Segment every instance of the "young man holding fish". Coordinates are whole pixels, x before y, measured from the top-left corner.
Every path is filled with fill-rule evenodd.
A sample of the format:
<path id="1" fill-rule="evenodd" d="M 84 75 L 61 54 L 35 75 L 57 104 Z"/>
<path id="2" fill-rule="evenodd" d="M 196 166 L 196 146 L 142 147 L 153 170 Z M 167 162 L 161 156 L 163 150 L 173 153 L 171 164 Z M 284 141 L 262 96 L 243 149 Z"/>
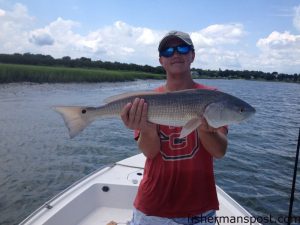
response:
<path id="1" fill-rule="evenodd" d="M 188 122 L 187 129 L 192 128 L 196 128 L 184 138 L 179 138 L 181 131 L 180 127 L 163 126 L 148 122 L 147 118 L 148 112 L 148 106 L 146 101 L 141 98 L 135 98 L 134 102 L 129 102 L 123 109 L 121 113 L 121 117 L 126 127 L 135 130 L 138 147 L 146 157 L 146 161 L 143 180 L 141 182 L 134 204 L 135 208 L 133 218 L 131 222 L 132 225 L 153 224 L 157 225 L 168 224 L 215 224 L 215 212 L 219 206 L 217 196 L 213 170 L 213 158 L 220 158 L 225 155 L 227 147 L 227 127 L 214 128 L 209 126 L 205 118 L 200 118 Z M 213 88 L 194 82 L 191 75 L 190 69 L 195 57 L 194 47 L 189 35 L 183 32 L 177 31 L 171 31 L 162 38 L 158 47 L 159 53 L 159 60 L 166 72 L 167 78 L 165 85 L 159 87 L 154 91 L 161 92 L 171 92 L 189 89 L 207 89 L 212 90 Z"/>
<path id="2" fill-rule="evenodd" d="M 194 47 L 189 35 L 178 31 L 171 31 L 161 41 L 159 45 L 159 61 L 166 71 L 167 79 L 165 85 L 158 87 L 155 92 L 129 93 L 113 96 L 107 99 L 105 104 L 98 107 L 74 106 L 57 106 L 53 108 L 62 115 L 69 132 L 71 139 L 78 134 L 97 118 L 121 116 L 124 123 L 128 128 L 135 130 L 135 136 L 138 146 L 146 157 L 143 180 L 142 178 L 134 204 L 135 208 L 133 217 L 131 225 L 144 225 L 149 224 L 158 225 L 167 224 L 171 225 L 180 224 L 215 224 L 215 211 L 219 208 L 213 169 L 213 158 L 220 158 L 225 155 L 227 146 L 227 125 L 238 123 L 248 118 L 255 113 L 255 109 L 247 103 L 231 95 L 217 91 L 213 88 L 194 82 L 191 76 L 190 67 L 195 57 Z"/>

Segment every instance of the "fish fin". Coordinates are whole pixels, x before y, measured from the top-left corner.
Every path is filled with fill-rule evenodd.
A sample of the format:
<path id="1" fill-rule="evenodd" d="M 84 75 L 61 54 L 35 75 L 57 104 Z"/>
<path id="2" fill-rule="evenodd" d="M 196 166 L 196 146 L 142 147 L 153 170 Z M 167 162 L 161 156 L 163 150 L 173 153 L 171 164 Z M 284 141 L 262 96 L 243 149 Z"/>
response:
<path id="1" fill-rule="evenodd" d="M 217 121 L 221 121 L 221 117 L 220 113 L 222 109 L 221 106 L 222 105 L 218 102 L 214 103 L 212 103 L 207 106 L 203 115 L 207 122 L 211 127 L 216 128 L 220 127 L 222 125 Z"/>
<path id="2" fill-rule="evenodd" d="M 197 127 L 201 125 L 201 118 L 194 118 L 190 120 L 184 125 L 184 126 L 181 131 L 179 138 L 183 138 L 190 134 L 190 133 L 196 129 L 197 129 Z"/>
<path id="3" fill-rule="evenodd" d="M 104 100 L 105 103 L 109 103 L 117 100 L 131 97 L 142 97 L 144 95 L 157 95 L 162 93 L 151 91 L 138 91 L 136 92 L 130 92 L 117 95 L 111 96 L 105 99 Z"/>
<path id="4" fill-rule="evenodd" d="M 73 106 L 56 106 L 52 108 L 60 114 L 61 114 L 64 120 L 65 124 L 69 131 L 69 135 L 71 139 L 74 137 L 88 126 L 94 119 L 94 118 L 86 114 L 87 107 Z M 84 109 L 85 111 L 83 114 Z"/>
<path id="5" fill-rule="evenodd" d="M 106 103 L 109 103 L 117 100 L 132 97 L 143 97 L 143 95 L 153 95 L 170 94 L 190 92 L 193 92 L 198 90 L 200 89 L 186 89 L 184 90 L 174 91 L 158 92 L 150 90 L 140 91 L 130 92 L 124 93 L 117 95 L 111 96 L 107 98 L 104 99 L 105 104 Z"/>

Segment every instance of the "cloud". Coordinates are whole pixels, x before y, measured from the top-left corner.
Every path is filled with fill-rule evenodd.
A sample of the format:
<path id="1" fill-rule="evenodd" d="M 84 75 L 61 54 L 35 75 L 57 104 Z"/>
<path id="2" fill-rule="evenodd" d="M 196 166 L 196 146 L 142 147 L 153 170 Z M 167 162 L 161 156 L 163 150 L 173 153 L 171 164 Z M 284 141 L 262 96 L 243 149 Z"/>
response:
<path id="1" fill-rule="evenodd" d="M 32 18 L 34 17 L 29 16 L 28 13 L 26 6 L 23 5 L 19 3 L 18 3 L 14 5 L 11 11 L 0 9 L 0 14 L 1 18 L 0 23 L 1 29 L 5 28 L 9 28 L 11 25 L 13 29 L 26 30 L 32 23 L 34 19 Z M 27 23 L 27 27 L 26 25 Z"/>
<path id="2" fill-rule="evenodd" d="M 270 70 L 274 70 L 296 72 L 300 67 L 300 35 L 295 35 L 291 34 L 287 31 L 282 33 L 275 31 L 265 38 L 259 39 L 256 45 L 261 50 L 260 54 L 258 58 L 260 66 Z"/>
<path id="3" fill-rule="evenodd" d="M 28 41 L 30 44 L 30 52 L 36 52 L 44 54 L 49 54 L 55 57 L 60 57 L 68 55 L 74 58 L 79 57 L 89 57 L 93 59 L 100 59 L 104 61 L 115 61 L 131 63 L 144 64 L 158 65 L 158 61 L 157 44 L 160 38 L 164 34 L 160 31 L 156 31 L 145 27 L 134 27 L 122 21 L 117 21 L 110 26 L 106 26 L 90 32 L 83 36 L 74 30 L 82 24 L 71 20 L 66 20 L 62 18 L 58 18 L 43 28 L 34 29 L 29 32 Z"/>
<path id="4" fill-rule="evenodd" d="M 223 69 L 241 70 L 242 68 L 240 57 L 243 53 L 239 52 L 212 47 L 213 48 L 201 48 L 196 51 L 195 66 L 199 68 L 202 68 L 215 70 L 220 68 Z"/>
<path id="5" fill-rule="evenodd" d="M 6 16 L 5 15 L 5 11 L 1 9 L 0 10 L 0 17 Z"/>
<path id="6" fill-rule="evenodd" d="M 60 17 L 43 28 L 34 29 L 30 32 L 28 38 L 28 42 L 32 44 L 30 52 L 36 53 L 49 54 L 55 57 L 62 57 L 67 55 L 73 57 L 90 57 L 89 53 L 90 49 L 83 46 L 84 40 L 81 35 L 74 32 L 74 29 L 80 26 L 80 23 L 70 20 L 66 20 Z"/>
<path id="7" fill-rule="evenodd" d="M 73 58 L 82 57 L 88 57 L 94 59 L 100 59 L 104 61 L 115 61 L 140 64 L 159 65 L 158 58 L 157 46 L 161 38 L 168 31 L 150 29 L 146 27 L 139 27 L 130 25 L 122 21 L 117 21 L 110 25 L 91 31 L 83 36 L 74 30 L 82 24 L 74 21 L 58 17 L 56 20 L 41 28 L 34 28 L 34 19 L 28 15 L 26 7 L 18 3 L 10 13 L 15 15 L 15 19 L 9 18 L 5 15 L 7 21 L 15 27 L 10 33 L 21 34 L 23 40 L 13 40 L 12 42 L 7 34 L 3 43 L 6 43 L 7 48 L 0 47 L 0 51 L 9 53 L 18 52 L 28 52 L 45 54 L 49 54 L 55 57 L 62 57 L 68 55 Z M 213 65 L 212 67 L 219 63 L 224 67 L 227 61 L 229 65 L 238 65 L 238 61 L 235 59 L 236 55 L 229 51 L 222 51 L 222 45 L 226 44 L 228 45 L 239 42 L 245 33 L 242 24 L 216 24 L 199 31 L 190 33 L 197 51 L 204 47 L 213 48 L 206 52 L 207 57 L 195 61 L 194 66 Z M 19 50 L 12 46 L 20 46 Z"/>
<path id="8" fill-rule="evenodd" d="M 0 12 L 0 52 L 10 53 L 19 52 L 23 52 L 24 48 L 27 48 L 27 40 L 28 32 L 32 27 L 34 23 L 34 18 L 28 15 L 27 8 L 23 5 L 18 3 L 13 6 L 11 10 L 5 10 L 1 9 Z"/>
<path id="9" fill-rule="evenodd" d="M 191 33 L 191 37 L 195 46 L 196 56 L 195 62 L 193 66 L 196 67 L 210 69 L 243 69 L 240 61 L 240 56 L 244 54 L 239 51 L 230 50 L 230 47 L 233 47 L 242 40 L 247 33 L 244 29 L 243 24 L 215 24 L 207 27 L 199 31 Z"/>
<path id="10" fill-rule="evenodd" d="M 149 28 L 132 26 L 122 21 L 117 21 L 113 24 L 93 31 L 84 36 L 74 34 L 69 36 L 69 40 L 71 40 L 72 48 L 86 55 L 86 56 L 103 60 L 116 61 L 131 63 L 158 65 L 158 61 L 157 44 L 162 34 L 160 31 L 150 30 Z"/>
<path id="11" fill-rule="evenodd" d="M 145 44 L 146 45 L 150 45 L 157 44 L 157 42 L 156 42 L 159 38 L 157 33 L 156 32 L 151 30 L 147 28 L 139 28 L 141 29 L 139 37 L 137 39 L 137 43 Z"/>
<path id="12" fill-rule="evenodd" d="M 294 14 L 293 23 L 295 27 L 299 32 L 300 30 L 300 5 L 296 7 L 294 7 Z"/>
<path id="13" fill-rule="evenodd" d="M 287 32 L 282 33 L 275 31 L 274 31 L 266 38 L 259 39 L 257 43 L 257 47 L 258 47 L 262 50 L 266 51 L 267 50 L 274 50 L 289 51 L 293 49 L 300 50 L 300 35 L 293 35 L 286 31 Z"/>
<path id="14" fill-rule="evenodd" d="M 230 44 L 234 44 L 240 41 L 246 34 L 246 32 L 245 32 L 242 24 L 216 24 L 208 26 L 208 27 L 197 32 L 193 32 L 191 33 L 191 37 L 193 40 L 195 45 L 201 47 L 209 47 L 219 45 Z"/>
<path id="15" fill-rule="evenodd" d="M 27 8 L 21 4 L 16 4 L 10 9 L 0 9 L 0 53 L 13 53 L 17 52 L 22 53 L 26 52 L 46 54 L 58 58 L 58 57 L 69 56 L 73 58 L 88 57 L 94 60 L 111 61 L 116 61 L 128 63 L 145 64 L 159 66 L 157 47 L 160 40 L 165 34 L 167 30 L 157 30 L 146 27 L 130 25 L 123 21 L 117 21 L 112 24 L 93 30 L 85 34 L 81 34 L 76 29 L 83 25 L 78 22 L 60 17 L 42 27 L 37 26 L 37 19 L 29 15 Z M 291 34 L 290 32 L 283 32 L 273 31 L 268 36 L 260 38 L 253 48 L 260 52 L 249 54 L 244 48 L 244 39 L 250 35 L 241 23 L 232 23 L 230 24 L 214 24 L 197 31 L 190 32 L 191 37 L 195 45 L 196 57 L 195 61 L 192 66 L 197 68 L 212 69 L 229 69 L 274 71 L 283 72 L 299 72 L 300 64 L 300 35 Z M 300 6 L 295 8 L 294 25 L 299 28 Z"/>
<path id="16" fill-rule="evenodd" d="M 77 41 L 80 39 L 80 35 L 77 34 L 73 32 L 74 28 L 80 25 L 80 24 L 74 21 L 70 20 L 65 20 L 59 17 L 48 25 L 43 28 L 37 29 L 34 30 L 30 32 L 30 36 L 29 39 L 31 42 L 36 44 L 35 40 L 40 41 L 45 41 L 47 44 L 52 45 L 54 44 L 54 40 L 56 40 L 56 45 L 53 47 L 57 47 L 61 45 L 65 45 L 69 46 L 73 44 L 72 40 L 73 41 Z M 41 43 L 38 45 L 42 45 Z"/>
<path id="17" fill-rule="evenodd" d="M 42 30 L 36 30 L 31 33 L 31 38 L 30 36 L 29 41 L 39 46 L 48 45 L 52 45 L 54 44 L 54 40 L 50 34 Z"/>

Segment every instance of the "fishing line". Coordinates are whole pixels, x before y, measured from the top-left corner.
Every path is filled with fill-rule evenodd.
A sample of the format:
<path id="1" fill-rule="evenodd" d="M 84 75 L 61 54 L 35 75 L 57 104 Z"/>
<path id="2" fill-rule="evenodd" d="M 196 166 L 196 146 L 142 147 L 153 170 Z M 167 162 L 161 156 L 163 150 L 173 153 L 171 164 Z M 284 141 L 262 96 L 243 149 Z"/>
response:
<path id="1" fill-rule="evenodd" d="M 291 193 L 290 200 L 289 212 L 288 219 L 288 223 L 286 224 L 290 225 L 291 223 L 292 218 L 292 214 L 294 198 L 295 187 L 297 174 L 298 162 L 299 155 L 300 141 L 300 129 L 299 127 L 298 141 L 296 155 L 294 170 L 293 180 Z"/>

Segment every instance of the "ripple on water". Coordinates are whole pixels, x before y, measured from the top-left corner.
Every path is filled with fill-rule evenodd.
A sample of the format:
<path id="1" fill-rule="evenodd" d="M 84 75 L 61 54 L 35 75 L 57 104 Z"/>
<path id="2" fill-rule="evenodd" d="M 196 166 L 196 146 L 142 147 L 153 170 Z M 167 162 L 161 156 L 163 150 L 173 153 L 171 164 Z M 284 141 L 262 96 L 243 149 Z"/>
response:
<path id="1" fill-rule="evenodd" d="M 82 177 L 103 165 L 114 162 L 138 153 L 132 132 L 126 129 L 118 119 L 106 120 L 99 120 L 74 139 L 70 140 L 60 116 L 50 108 L 54 105 L 100 105 L 106 97 L 125 92 L 152 89 L 164 81 L 137 81 L 124 83 L 78 84 L 20 84 L 0 85 L 0 191 L 0 224 L 16 224 L 51 197 Z M 248 121 L 229 127 L 229 145 L 227 154 L 222 160 L 215 160 L 215 170 L 217 183 L 236 200 L 255 216 L 282 215 L 287 215 L 288 206 L 300 117 L 300 85 L 292 84 L 235 80 L 200 80 L 204 84 L 217 87 L 221 90 L 237 96 L 253 105 L 257 111 L 256 115 Z M 295 196 L 294 211 L 295 215 L 300 215 L 300 193 L 299 189 Z M 300 179 L 297 179 L 297 187 L 300 187 Z"/>

